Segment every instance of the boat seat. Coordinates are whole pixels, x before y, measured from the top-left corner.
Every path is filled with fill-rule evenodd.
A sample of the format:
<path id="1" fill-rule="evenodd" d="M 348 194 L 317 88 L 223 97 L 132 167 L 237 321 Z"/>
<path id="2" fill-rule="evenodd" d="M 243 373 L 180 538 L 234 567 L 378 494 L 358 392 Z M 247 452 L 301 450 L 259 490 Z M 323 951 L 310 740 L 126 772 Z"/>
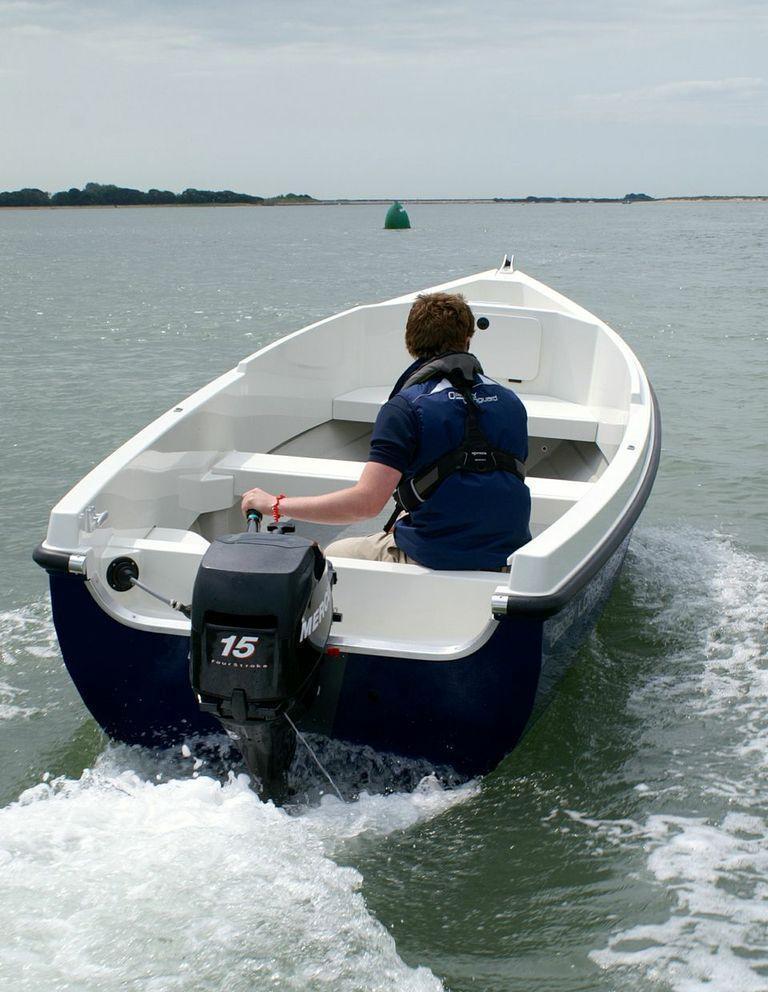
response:
<path id="1" fill-rule="evenodd" d="M 518 393 L 528 413 L 528 430 L 529 436 L 574 441 L 596 441 L 599 420 L 592 410 L 586 406 L 545 395 Z M 374 423 L 382 404 L 387 401 L 391 386 L 373 386 L 359 389 L 340 395 L 333 400 L 333 419 L 340 420 Z"/>
<path id="2" fill-rule="evenodd" d="M 258 487 L 273 493 L 283 492 L 316 495 L 334 491 L 357 482 L 364 466 L 364 462 L 232 451 L 212 467 L 212 472 L 216 477 L 231 476 L 235 495 L 240 496 L 251 488 Z M 531 491 L 534 518 L 541 524 L 548 525 L 557 519 L 588 492 L 593 483 L 536 477 L 530 477 L 525 481 Z"/>

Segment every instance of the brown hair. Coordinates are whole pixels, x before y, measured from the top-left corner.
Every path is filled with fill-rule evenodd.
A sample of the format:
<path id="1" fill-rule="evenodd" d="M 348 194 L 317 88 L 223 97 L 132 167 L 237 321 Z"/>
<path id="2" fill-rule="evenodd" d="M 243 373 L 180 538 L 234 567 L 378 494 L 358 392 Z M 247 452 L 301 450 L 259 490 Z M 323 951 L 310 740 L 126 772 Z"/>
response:
<path id="1" fill-rule="evenodd" d="M 474 315 L 462 294 L 437 293 L 419 295 L 412 306 L 406 323 L 405 343 L 408 351 L 415 358 L 427 358 L 451 351 L 461 351 L 465 349 L 467 339 L 472 337 L 475 327 Z"/>

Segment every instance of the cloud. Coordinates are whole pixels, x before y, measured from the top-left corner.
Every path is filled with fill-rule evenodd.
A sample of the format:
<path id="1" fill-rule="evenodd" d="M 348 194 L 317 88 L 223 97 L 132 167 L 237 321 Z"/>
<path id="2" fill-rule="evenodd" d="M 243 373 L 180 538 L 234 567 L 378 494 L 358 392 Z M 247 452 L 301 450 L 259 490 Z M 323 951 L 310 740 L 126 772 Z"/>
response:
<path id="1" fill-rule="evenodd" d="M 384 5 L 358 0 L 291 0 L 229 0 L 213 5 L 206 0 L 135 0 L 129 5 L 89 0 L 0 0 L 0 27 L 17 28 L 32 26 L 108 46 L 120 57 L 132 58 L 179 51 L 178 34 L 186 36 L 188 48 L 213 59 L 245 50 L 255 54 L 287 48 L 353 58 L 372 52 L 389 58 L 448 57 L 453 53 L 491 58 L 527 46 L 617 44 L 623 38 L 732 27 L 743 32 L 746 23 L 752 33 L 768 32 L 768 7 L 753 0 L 734 0 L 726 5 L 718 0 L 611 0 L 549 0 L 544 4 L 531 0 L 477 0 L 469 5 L 463 0 L 390 0 Z"/>
<path id="2" fill-rule="evenodd" d="M 645 121 L 701 123 L 747 122 L 768 124 L 768 82 L 761 77 L 732 77 L 710 80 L 688 80 L 667 82 L 650 86 L 602 94 L 579 95 L 573 99 L 573 108 L 582 116 L 597 120 L 630 121 L 641 119 Z"/>
<path id="3" fill-rule="evenodd" d="M 685 97 L 689 96 L 694 97 L 709 93 L 720 93 L 741 96 L 750 96 L 764 92 L 766 88 L 766 82 L 760 77 L 736 77 L 719 80 L 710 80 L 688 81 L 680 83 L 671 83 L 656 88 L 659 95 L 664 96 L 668 95 Z"/>

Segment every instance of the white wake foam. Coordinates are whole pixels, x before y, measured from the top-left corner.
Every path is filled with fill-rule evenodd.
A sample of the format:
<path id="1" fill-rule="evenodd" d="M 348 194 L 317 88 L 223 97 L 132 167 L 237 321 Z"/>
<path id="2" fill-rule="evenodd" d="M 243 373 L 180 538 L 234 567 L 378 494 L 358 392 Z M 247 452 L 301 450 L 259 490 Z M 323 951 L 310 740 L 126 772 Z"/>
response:
<path id="1" fill-rule="evenodd" d="M 347 805 L 329 796 L 302 815 L 291 815 L 257 799 L 241 775 L 222 783 L 206 775 L 157 782 L 124 767 L 131 749 L 114 749 L 78 781 L 63 779 L 35 786 L 0 814 L 0 861 L 2 873 L 0 985 L 21 992 L 39 992 L 43 989 L 154 992 L 210 990 L 358 990 L 439 990 L 442 984 L 426 969 L 408 967 L 398 955 L 392 937 L 366 910 L 359 873 L 331 860 L 351 838 L 384 835 L 436 815 L 473 795 L 472 785 L 448 792 L 428 777 L 413 794 L 367 796 Z"/>
<path id="2" fill-rule="evenodd" d="M 646 876 L 663 891 L 671 907 L 665 922 L 634 925 L 612 935 L 607 946 L 589 955 L 602 967 L 642 975 L 678 992 L 764 992 L 768 987 L 768 816 L 766 811 L 768 727 L 768 566 L 716 536 L 705 539 L 697 532 L 646 531 L 635 545 L 633 572 L 640 606 L 652 610 L 654 624 L 668 648 L 668 672 L 639 690 L 632 704 L 649 719 L 644 751 L 652 758 L 657 733 L 656 751 L 670 746 L 661 727 L 670 723 L 679 738 L 681 725 L 690 725 L 685 753 L 678 758 L 679 747 L 664 752 L 670 763 L 670 787 L 650 791 L 651 801 L 662 808 L 641 821 L 592 821 L 577 813 L 569 814 L 610 844 L 641 844 L 646 854 Z M 714 810 L 708 815 L 680 815 L 679 808 Z"/>
<path id="3" fill-rule="evenodd" d="M 39 675 L 38 684 L 46 684 L 48 671 L 60 665 L 60 656 L 48 601 L 42 601 L 19 608 L 0 612 L 0 721 L 28 717 L 44 712 L 44 708 L 30 703 L 28 690 L 18 683 L 29 675 Z"/>

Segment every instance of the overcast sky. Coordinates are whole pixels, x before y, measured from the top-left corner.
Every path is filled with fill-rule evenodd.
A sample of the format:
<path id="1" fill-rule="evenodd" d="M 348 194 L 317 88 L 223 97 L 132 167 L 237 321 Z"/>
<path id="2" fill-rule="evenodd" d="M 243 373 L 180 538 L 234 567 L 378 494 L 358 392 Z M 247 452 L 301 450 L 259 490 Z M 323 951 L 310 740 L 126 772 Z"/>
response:
<path id="1" fill-rule="evenodd" d="M 698 0 L 477 0 L 356 0 L 136 0 L 95 4 L 74 0 L 0 0 L 0 190 L 33 185 L 50 191 L 95 181 L 146 188 L 226 188 L 266 195 L 293 190 L 320 196 L 491 196 L 605 194 L 768 193 L 768 2 Z"/>

